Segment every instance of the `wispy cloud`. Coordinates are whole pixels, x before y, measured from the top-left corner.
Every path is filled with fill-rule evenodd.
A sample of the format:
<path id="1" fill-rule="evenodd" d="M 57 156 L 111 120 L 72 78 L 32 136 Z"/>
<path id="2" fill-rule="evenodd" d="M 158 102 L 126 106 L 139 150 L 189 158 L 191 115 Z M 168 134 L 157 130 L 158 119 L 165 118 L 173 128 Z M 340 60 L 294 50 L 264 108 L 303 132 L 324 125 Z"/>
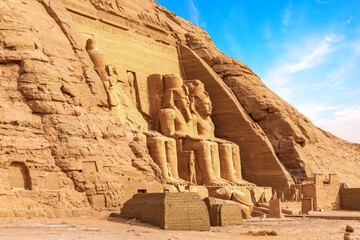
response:
<path id="1" fill-rule="evenodd" d="M 294 89 L 285 89 L 293 86 L 289 83 L 293 77 L 292 75 L 303 70 L 313 68 L 320 64 L 325 59 L 326 55 L 335 50 L 332 45 L 334 43 L 340 41 L 344 37 L 335 35 L 328 35 L 323 38 L 315 47 L 309 47 L 305 45 L 294 46 L 290 47 L 281 59 L 276 62 L 276 66 L 268 70 L 263 77 L 264 82 L 271 88 L 281 96 L 285 98 L 285 96 L 281 95 L 281 92 L 288 92 Z M 316 41 L 312 41 L 309 45 L 313 46 Z M 297 59 L 301 59 L 297 61 Z"/>
<path id="2" fill-rule="evenodd" d="M 234 53 L 231 55 L 237 59 L 244 59 L 242 53 L 242 48 L 238 40 L 232 34 L 231 30 L 230 30 L 225 27 L 225 28 L 222 29 L 223 33 L 223 34 L 228 45 L 232 53 Z"/>
<path id="3" fill-rule="evenodd" d="M 333 112 L 333 118 L 327 119 L 318 125 L 325 130 L 331 131 L 332 133 L 341 138 L 345 139 L 349 141 L 360 143 L 360 105 L 356 106 L 350 107 L 337 111 Z"/>
<path id="4" fill-rule="evenodd" d="M 190 15 L 191 13 L 190 18 L 191 22 L 196 25 L 199 25 L 199 17 L 200 15 L 198 9 L 195 4 L 194 0 L 188 0 L 187 3 L 190 9 Z"/>
<path id="5" fill-rule="evenodd" d="M 349 88 L 347 84 L 350 78 L 352 82 L 358 71 L 360 45 L 357 41 L 345 41 L 345 35 L 340 35 L 328 34 L 321 38 L 315 37 L 300 40 L 300 44 L 283 44 L 284 53 L 280 54 L 277 59 L 270 65 L 268 70 L 263 76 L 264 82 L 276 93 L 298 109 L 302 113 L 310 119 L 315 125 L 340 137 L 349 141 L 360 143 L 360 106 L 357 101 L 355 105 L 350 99 L 355 99 L 360 93 L 358 88 Z M 345 98 L 351 95 L 349 101 L 340 103 L 334 99 L 334 97 Z M 342 55 L 346 52 L 346 58 Z"/>
<path id="6" fill-rule="evenodd" d="M 323 115 L 326 114 L 331 114 L 333 111 L 342 109 L 344 107 L 340 105 L 330 106 L 325 105 L 327 104 L 321 103 L 306 102 L 302 102 L 298 104 L 295 104 L 295 107 L 303 114 L 307 117 L 316 125 L 318 125 L 324 122 Z"/>
<path id="7" fill-rule="evenodd" d="M 300 62 L 291 64 L 286 64 L 285 67 L 288 71 L 289 73 L 293 73 L 316 66 L 322 59 L 322 57 L 334 50 L 332 49 L 331 48 L 331 43 L 337 42 L 344 37 L 333 35 L 331 36 L 326 36 L 323 41 L 319 43 L 317 47 L 312 50 L 311 53 L 303 56 L 302 57 Z"/>
<path id="8" fill-rule="evenodd" d="M 295 106 L 298 110 L 311 120 L 314 124 L 324 130 L 328 131 L 337 136 L 348 141 L 360 143 L 360 105 L 351 107 L 351 106 L 344 107 L 339 105 L 337 106 L 328 106 L 322 103 L 317 103 L 310 102 L 306 103 L 301 103 Z"/>
<path id="9" fill-rule="evenodd" d="M 342 23 L 345 25 L 350 24 L 353 18 L 353 16 L 352 16 L 346 21 Z"/>
<path id="10" fill-rule="evenodd" d="M 285 9 L 284 13 L 282 15 L 282 24 L 286 26 L 288 26 L 290 22 L 291 15 L 291 11 L 289 9 Z"/>
<path id="11" fill-rule="evenodd" d="M 355 48 L 356 54 L 360 54 L 360 43 L 356 45 Z"/>

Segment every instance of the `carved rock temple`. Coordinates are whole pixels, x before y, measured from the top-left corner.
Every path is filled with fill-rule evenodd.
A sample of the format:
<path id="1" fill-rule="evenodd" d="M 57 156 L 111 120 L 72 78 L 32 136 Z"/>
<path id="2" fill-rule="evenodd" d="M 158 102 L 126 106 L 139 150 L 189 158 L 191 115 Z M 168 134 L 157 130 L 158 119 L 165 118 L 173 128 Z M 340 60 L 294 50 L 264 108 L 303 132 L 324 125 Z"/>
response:
<path id="1" fill-rule="evenodd" d="M 270 200 L 275 195 L 290 201 L 310 201 L 313 209 L 340 208 L 339 188 L 342 182 L 355 187 L 360 186 L 360 171 L 351 171 L 359 160 L 360 145 L 344 141 L 314 126 L 308 119 L 266 87 L 259 77 L 243 63 L 225 55 L 218 49 L 204 30 L 179 17 L 151 0 L 21 0 L 1 0 L 0 8 L 0 217 L 52 217 L 107 216 L 111 213 L 120 213 L 124 206 L 146 202 L 140 194 L 147 193 L 158 202 L 159 209 L 168 201 L 194 196 L 194 206 L 184 204 L 184 209 L 192 209 L 198 203 L 194 191 L 203 199 L 209 197 L 232 201 L 232 206 L 222 203 L 212 206 L 214 224 L 223 226 L 241 221 L 241 217 L 230 216 L 232 211 L 242 212 L 244 218 L 250 217 L 254 203 Z M 161 219 L 168 219 L 173 229 L 183 229 L 164 214 Z M 208 229 L 210 223 L 208 218 L 205 225 L 199 225 L 199 229 Z M 163 191 L 180 194 L 166 196 Z M 181 208 L 169 210 L 180 214 Z M 346 200 L 349 192 L 342 191 Z"/>

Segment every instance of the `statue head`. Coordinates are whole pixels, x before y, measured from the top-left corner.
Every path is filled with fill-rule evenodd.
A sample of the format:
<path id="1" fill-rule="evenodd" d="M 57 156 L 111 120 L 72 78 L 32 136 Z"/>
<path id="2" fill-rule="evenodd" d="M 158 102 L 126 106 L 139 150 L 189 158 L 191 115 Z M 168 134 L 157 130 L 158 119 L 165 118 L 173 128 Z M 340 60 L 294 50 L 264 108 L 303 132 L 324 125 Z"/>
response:
<path id="1" fill-rule="evenodd" d="M 187 87 L 188 85 L 190 99 L 192 106 L 193 110 L 195 110 L 201 115 L 205 117 L 211 116 L 212 112 L 212 105 L 209 96 L 208 92 L 206 92 L 204 85 L 200 80 L 189 80 L 185 83 Z"/>
<path id="2" fill-rule="evenodd" d="M 94 65 L 98 70 L 101 69 L 105 68 L 106 64 L 106 60 L 104 55 L 97 49 L 96 44 L 94 39 L 91 38 L 87 40 L 86 45 L 86 49 Z"/>
<path id="3" fill-rule="evenodd" d="M 86 50 L 88 50 L 96 48 L 95 44 L 95 40 L 91 38 L 89 38 L 88 40 L 87 38 L 86 45 Z"/>
<path id="4" fill-rule="evenodd" d="M 184 116 L 187 121 L 191 119 L 190 108 L 189 93 L 188 89 L 186 85 L 184 85 L 183 80 L 179 75 L 175 74 L 168 74 L 164 76 L 164 95 L 163 108 L 176 108 L 182 112 Z"/>

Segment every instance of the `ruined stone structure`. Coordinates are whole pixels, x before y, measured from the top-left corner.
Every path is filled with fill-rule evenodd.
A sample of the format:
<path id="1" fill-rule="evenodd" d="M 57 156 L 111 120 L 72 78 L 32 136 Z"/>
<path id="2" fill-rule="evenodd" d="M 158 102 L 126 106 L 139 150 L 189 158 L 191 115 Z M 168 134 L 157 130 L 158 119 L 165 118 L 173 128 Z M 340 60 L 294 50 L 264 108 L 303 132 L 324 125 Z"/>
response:
<path id="1" fill-rule="evenodd" d="M 212 197 L 204 198 L 204 202 L 206 203 L 208 209 L 210 221 L 210 225 L 213 226 L 221 226 L 238 225 L 242 224 L 243 216 L 247 214 L 245 212 L 244 214 L 244 209 L 241 204 L 231 200 L 225 200 L 217 198 Z"/>
<path id="2" fill-rule="evenodd" d="M 197 193 L 154 193 L 150 194 L 137 194 L 125 203 L 122 209 L 121 216 L 125 218 L 135 218 L 140 219 L 144 222 L 156 225 L 165 230 L 187 230 L 206 231 L 210 230 L 210 223 L 207 208 L 205 204 Z"/>
<path id="3" fill-rule="evenodd" d="M 360 189 L 358 188 L 341 188 L 339 192 L 340 197 L 340 201 L 341 209 L 348 210 L 354 210 L 359 211 L 360 209 Z"/>
<path id="4" fill-rule="evenodd" d="M 339 191 L 340 185 L 336 174 L 331 174 L 328 181 L 325 181 L 323 176 L 319 174 L 316 174 L 314 183 L 301 185 L 301 193 L 303 196 L 303 198 L 309 199 L 311 198 L 313 202 L 312 210 L 318 211 L 322 209 L 325 210 L 340 209 L 340 202 Z"/>
<path id="5" fill-rule="evenodd" d="M 241 206 L 236 204 L 222 204 L 220 205 L 213 205 L 210 210 L 210 222 L 211 226 L 220 226 L 225 227 L 223 226 L 240 225 L 242 222 Z"/>
<path id="6" fill-rule="evenodd" d="M 251 210 L 251 195 L 257 202 L 260 197 L 268 199 L 272 188 L 287 199 L 301 199 L 291 187 L 316 178 L 314 173 L 320 173 L 327 177 L 329 173 L 336 173 L 340 183 L 348 183 L 353 187 L 360 186 L 360 171 L 353 171 L 359 158 L 360 145 L 349 143 L 317 128 L 304 116 L 269 90 L 246 65 L 221 53 L 206 32 L 150 0 L 41 0 L 1 0 L 0 6 L 0 217 L 58 217 L 99 216 L 114 212 L 119 212 L 124 203 L 138 192 L 188 191 L 205 193 L 225 199 L 234 199 Z"/>

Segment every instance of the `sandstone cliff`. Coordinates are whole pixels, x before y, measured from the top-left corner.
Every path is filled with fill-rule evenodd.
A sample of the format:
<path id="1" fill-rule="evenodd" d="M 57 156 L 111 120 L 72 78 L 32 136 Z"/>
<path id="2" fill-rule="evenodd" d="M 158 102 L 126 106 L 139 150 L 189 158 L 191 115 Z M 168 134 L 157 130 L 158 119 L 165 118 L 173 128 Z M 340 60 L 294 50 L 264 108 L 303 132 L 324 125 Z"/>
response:
<path id="1" fill-rule="evenodd" d="M 354 170 L 359 167 L 359 144 L 352 143 L 342 140 L 319 129 L 308 119 L 289 104 L 267 88 L 258 76 L 242 62 L 224 55 L 213 43 L 210 36 L 202 29 L 179 17 L 151 1 L 135 1 L 136 8 L 144 10 L 151 17 L 142 19 L 146 24 L 157 24 L 157 27 L 168 26 L 163 30 L 170 30 L 175 41 L 183 43 L 190 47 L 206 62 L 211 66 L 214 70 L 232 90 L 255 124 L 261 127 L 279 159 L 297 183 L 312 178 L 314 173 L 321 173 L 326 175 L 330 173 L 338 173 L 340 181 L 349 183 L 354 186 L 360 184 L 358 171 Z M 138 13 L 139 16 L 146 13 Z"/>
<path id="2" fill-rule="evenodd" d="M 85 21 L 82 17 L 128 32 L 143 36 L 145 43 L 151 42 L 157 48 L 162 47 L 169 55 L 173 54 L 171 47 L 182 44 L 201 58 L 200 62 L 211 67 L 205 70 L 211 78 L 223 81 L 218 82 L 238 113 L 237 120 L 231 127 L 237 131 L 232 137 L 225 131 L 222 113 L 218 112 L 214 116 L 217 137 L 230 139 L 240 145 L 242 157 L 244 178 L 262 186 L 275 175 L 278 182 L 273 183 L 275 187 L 284 188 L 293 181 L 298 182 L 311 179 L 314 173 L 338 173 L 340 181 L 356 186 L 360 185 L 360 172 L 356 170 L 360 163 L 359 145 L 344 141 L 315 127 L 308 119 L 266 87 L 258 76 L 241 62 L 225 55 L 215 46 L 210 37 L 204 30 L 177 16 L 151 0 L 40 0 L 1 0 L 0 5 L 0 99 L 0 157 L 0 203 L 0 216 L 14 216 L 13 212 L 6 211 L 16 205 L 18 216 L 56 216 L 71 216 L 88 215 L 87 210 L 91 208 L 97 210 L 105 209 L 117 211 L 125 200 L 140 189 L 161 191 L 163 183 L 159 169 L 148 154 L 143 135 L 136 130 L 138 122 L 145 122 L 147 109 L 136 109 L 132 103 L 126 107 L 129 117 L 123 121 L 116 121 L 109 110 L 107 97 L 103 85 L 86 52 L 84 36 L 93 34 L 85 28 L 79 33 L 79 29 Z M 31 181 L 25 177 L 21 183 L 7 181 L 19 170 L 24 177 L 31 172 Z M 34 191 L 28 192 L 15 192 L 9 190 L 21 184 Z M 174 61 L 171 69 L 179 68 L 185 73 L 183 58 L 178 63 Z M 215 108 L 221 108 L 221 100 L 213 102 Z M 266 173 L 267 164 L 274 168 L 272 173 Z M 136 121 L 130 116 L 145 116 L 142 120 Z M 147 51 L 145 57 L 152 56 L 152 51 Z M 75 16 L 80 16 L 78 21 L 73 20 Z M 140 64 L 139 68 L 150 68 Z M 124 58 L 122 65 L 126 65 Z"/>
<path id="3" fill-rule="evenodd" d="M 87 59 L 88 57 L 79 36 L 68 12 L 58 1 L 45 2 L 33 1 L 0 1 L 0 33 L 1 105 L 0 109 L 1 167 L 1 196 L 0 217 L 14 217 L 12 209 L 16 208 L 15 216 L 54 216 L 59 217 L 89 215 L 91 207 L 98 210 L 105 209 L 118 210 L 122 203 L 138 191 L 136 185 L 161 190 L 161 180 L 156 174 L 159 170 L 148 154 L 145 147 L 139 144 L 139 138 L 128 127 L 115 124 L 106 107 L 107 103 L 106 95 L 100 79 Z M 22 186 L 20 177 L 25 174 L 23 168 L 18 180 L 8 181 L 11 177 L 12 162 L 25 163 L 30 172 L 31 181 L 24 177 L 25 187 L 33 191 L 8 191 Z M 15 165 L 13 173 L 17 174 Z"/>

